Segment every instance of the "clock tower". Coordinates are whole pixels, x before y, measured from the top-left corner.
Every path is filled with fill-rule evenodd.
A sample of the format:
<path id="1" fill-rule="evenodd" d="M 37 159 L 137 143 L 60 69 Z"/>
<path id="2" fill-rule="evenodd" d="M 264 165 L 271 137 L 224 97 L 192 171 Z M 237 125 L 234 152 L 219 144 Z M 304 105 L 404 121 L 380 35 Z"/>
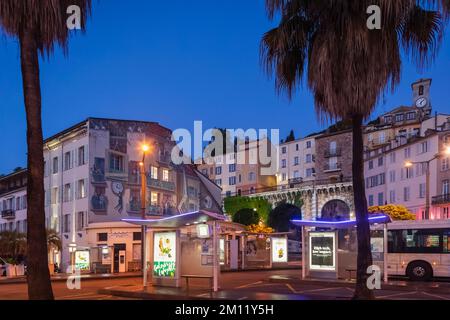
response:
<path id="1" fill-rule="evenodd" d="M 426 117 L 431 115 L 431 109 L 430 90 L 432 79 L 421 79 L 412 84 L 413 96 L 413 105 L 421 109 L 422 111 L 422 115 Z"/>

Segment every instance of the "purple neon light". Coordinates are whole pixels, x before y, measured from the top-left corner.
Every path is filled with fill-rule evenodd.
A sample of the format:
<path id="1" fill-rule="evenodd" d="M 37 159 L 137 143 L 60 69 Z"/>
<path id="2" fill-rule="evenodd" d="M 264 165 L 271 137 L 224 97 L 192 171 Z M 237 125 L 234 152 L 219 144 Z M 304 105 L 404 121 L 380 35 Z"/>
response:
<path id="1" fill-rule="evenodd" d="M 291 220 L 291 222 L 308 222 L 322 224 L 343 224 L 347 223 L 356 222 L 356 220 L 337 221 L 322 221 L 304 220 Z M 367 219 L 372 221 L 375 220 L 385 219 L 389 217 L 385 215 L 383 216 L 370 217 Z"/>
<path id="2" fill-rule="evenodd" d="M 165 221 L 176 218 L 190 215 L 201 212 L 199 211 L 194 211 L 196 212 L 192 212 L 184 213 L 170 217 L 163 218 L 159 219 L 121 219 L 121 221 L 128 222 L 150 222 Z"/>

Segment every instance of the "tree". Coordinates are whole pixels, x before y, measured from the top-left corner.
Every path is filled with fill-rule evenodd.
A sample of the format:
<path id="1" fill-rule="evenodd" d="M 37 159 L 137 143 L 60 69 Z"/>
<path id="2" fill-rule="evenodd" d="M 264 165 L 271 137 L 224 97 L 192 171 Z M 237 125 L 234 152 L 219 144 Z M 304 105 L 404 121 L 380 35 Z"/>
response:
<path id="1" fill-rule="evenodd" d="M 41 99 L 39 55 L 48 56 L 52 53 L 56 45 L 60 46 L 66 54 L 67 50 L 70 31 L 66 21 L 70 17 L 67 13 L 69 7 L 77 6 L 80 10 L 80 27 L 84 31 L 86 19 L 91 7 L 91 0 L 40 0 L 0 0 L 0 25 L 7 35 L 18 38 L 19 42 L 23 89 L 27 126 L 27 143 L 28 147 L 27 160 L 27 202 L 28 212 L 27 216 L 28 226 L 27 235 L 28 241 L 27 278 L 29 299 L 54 299 L 47 262 L 47 254 L 45 222 L 43 174 L 44 170 L 43 155 L 43 139 L 41 117 Z"/>
<path id="2" fill-rule="evenodd" d="M 263 222 L 267 222 L 268 216 L 271 209 L 271 204 L 266 199 L 254 197 L 250 198 L 251 197 L 244 197 L 237 196 L 233 197 L 228 197 L 224 199 L 224 208 L 226 213 L 232 216 L 237 212 L 242 209 L 249 208 L 256 209 L 258 213 L 260 218 Z"/>
<path id="3" fill-rule="evenodd" d="M 295 218 L 301 218 L 301 209 L 294 205 L 284 202 L 273 209 L 270 213 L 268 219 L 268 225 L 274 229 L 278 232 L 288 232 L 290 229 L 291 223 L 290 221 Z"/>
<path id="4" fill-rule="evenodd" d="M 281 16 L 278 26 L 264 34 L 261 44 L 261 55 L 267 74 L 275 74 L 275 86 L 278 93 L 286 92 L 290 99 L 305 77 L 308 86 L 314 95 L 316 112 L 321 120 L 351 120 L 353 133 L 353 179 L 354 201 L 357 223 L 358 250 L 357 265 L 357 278 L 354 299 L 372 299 L 375 295 L 366 287 L 367 277 L 366 270 L 372 263 L 367 203 L 365 192 L 363 169 L 363 146 L 362 125 L 364 120 L 368 118 L 382 95 L 390 87 L 392 91 L 399 84 L 401 73 L 401 52 L 402 48 L 420 67 L 425 67 L 433 59 L 443 35 L 444 25 L 450 11 L 450 4 L 448 0 L 427 1 L 403 0 L 392 1 L 378 0 L 348 0 L 326 1 L 288 0 L 265 0 L 269 18 Z M 382 14 L 382 28 L 370 30 L 367 25 L 367 9 L 373 5 L 378 5 Z"/>
<path id="5" fill-rule="evenodd" d="M 395 221 L 402 220 L 416 220 L 416 216 L 408 210 L 405 206 L 389 204 L 390 205 L 378 206 L 373 206 L 368 208 L 369 213 L 381 213 L 389 215 L 391 219 Z"/>
<path id="6" fill-rule="evenodd" d="M 20 263 L 26 253 L 26 238 L 25 234 L 14 231 L 4 231 L 0 233 L 0 256 L 7 258 L 14 264 Z"/>
<path id="7" fill-rule="evenodd" d="M 258 212 L 256 210 L 249 208 L 245 208 L 236 212 L 233 216 L 233 222 L 242 224 L 243 225 L 248 226 L 252 225 L 257 224 L 259 223 L 260 219 Z"/>

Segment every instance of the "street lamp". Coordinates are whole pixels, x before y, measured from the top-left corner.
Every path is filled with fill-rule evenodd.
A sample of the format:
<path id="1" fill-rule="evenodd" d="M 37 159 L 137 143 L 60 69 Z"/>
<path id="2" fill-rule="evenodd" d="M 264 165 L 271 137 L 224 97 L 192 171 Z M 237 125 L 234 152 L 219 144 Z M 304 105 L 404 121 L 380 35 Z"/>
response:
<path id="1" fill-rule="evenodd" d="M 427 220 L 429 219 L 430 203 L 430 163 L 435 160 L 440 158 L 444 155 L 446 156 L 450 156 L 450 145 L 446 145 L 448 146 L 444 146 L 444 151 L 441 153 L 436 154 L 434 157 L 426 161 L 421 161 L 415 162 L 407 160 L 404 165 L 407 168 L 411 168 L 413 165 L 418 164 L 425 165 L 426 171 L 426 183 L 425 187 L 426 189 L 426 193 L 425 198 L 426 196 L 425 213 L 425 219 Z"/>
<path id="2" fill-rule="evenodd" d="M 147 186 L 146 185 L 145 160 L 146 153 L 150 152 L 150 147 L 148 144 L 144 144 L 140 147 L 143 153 L 142 161 L 139 164 L 140 168 L 141 182 L 141 217 L 144 221 L 146 218 L 146 212 L 145 214 L 146 206 L 146 190 Z M 141 267 L 143 274 L 143 284 L 144 290 L 147 286 L 147 275 L 146 252 L 146 226 L 142 224 L 141 231 Z"/>

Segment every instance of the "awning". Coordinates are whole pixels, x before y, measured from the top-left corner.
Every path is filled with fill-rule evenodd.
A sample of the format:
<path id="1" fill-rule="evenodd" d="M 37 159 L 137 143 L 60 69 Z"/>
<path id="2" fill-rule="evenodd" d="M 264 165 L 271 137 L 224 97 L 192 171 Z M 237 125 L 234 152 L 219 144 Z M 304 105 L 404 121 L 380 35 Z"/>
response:
<path id="1" fill-rule="evenodd" d="M 157 219 L 122 219 L 123 222 L 125 222 L 136 225 L 147 226 L 155 228 L 178 228 L 196 224 L 203 223 L 210 221 L 224 221 L 226 216 L 219 214 L 202 210 L 199 211 L 191 212 L 168 217 L 164 217 Z"/>
<path id="2" fill-rule="evenodd" d="M 302 220 L 291 220 L 291 223 L 297 226 L 316 227 L 322 228 L 337 229 L 347 229 L 356 226 L 356 220 L 334 221 L 324 221 Z M 392 222 L 391 218 L 386 215 L 373 215 L 368 218 L 370 224 L 379 224 L 388 223 Z"/>

